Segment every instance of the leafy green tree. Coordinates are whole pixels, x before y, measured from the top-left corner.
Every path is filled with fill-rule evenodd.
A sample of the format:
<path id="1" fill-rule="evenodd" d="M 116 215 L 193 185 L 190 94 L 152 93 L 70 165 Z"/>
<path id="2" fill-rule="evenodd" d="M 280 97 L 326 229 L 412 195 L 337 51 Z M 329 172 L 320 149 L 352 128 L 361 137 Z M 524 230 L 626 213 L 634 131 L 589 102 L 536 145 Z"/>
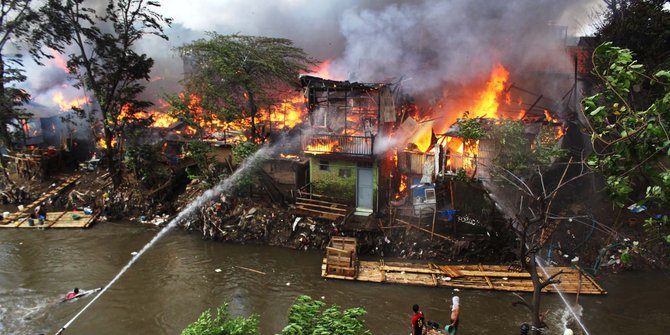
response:
<path id="1" fill-rule="evenodd" d="M 228 304 L 225 304 L 217 309 L 217 315 L 213 319 L 211 312 L 207 310 L 201 314 L 197 321 L 189 325 L 182 331 L 181 335 L 250 335 L 259 334 L 257 317 L 252 315 L 248 318 L 239 317 L 232 320 L 228 311 Z"/>
<path id="2" fill-rule="evenodd" d="M 119 157 L 122 151 L 123 127 L 124 123 L 132 120 L 135 113 L 145 109 L 152 104 L 147 101 L 139 100 L 138 95 L 144 91 L 144 81 L 148 81 L 154 61 L 145 54 L 138 54 L 135 50 L 136 43 L 149 34 L 167 39 L 163 31 L 164 26 L 171 24 L 171 19 L 164 17 L 155 10 L 161 6 L 157 1 L 143 0 L 109 0 L 102 13 L 94 9 L 95 1 L 79 0 L 48 0 L 46 5 L 41 11 L 46 17 L 43 30 L 49 45 L 60 50 L 67 45 L 73 46 L 75 51 L 69 54 L 68 70 L 77 80 L 76 87 L 83 88 L 92 94 L 101 114 L 103 135 L 106 146 L 106 153 L 108 168 L 113 177 L 114 184 L 118 186 L 121 180 L 121 161 Z M 120 118 L 121 114 L 127 117 Z"/>
<path id="3" fill-rule="evenodd" d="M 553 160 L 564 155 L 565 152 L 558 147 L 553 126 L 543 126 L 535 137 L 529 137 L 526 131 L 526 125 L 521 121 L 507 120 L 501 120 L 499 125 L 494 126 L 487 136 L 493 139 L 496 143 L 496 155 L 493 160 L 494 167 L 493 172 L 501 176 L 510 175 L 510 173 L 523 178 L 529 177 L 539 170 L 545 171 L 550 167 Z"/>
<path id="4" fill-rule="evenodd" d="M 200 39 L 178 48 L 185 62 L 191 69 L 185 81 L 186 96 L 193 94 L 201 98 L 201 103 L 204 110 L 217 116 L 220 120 L 229 121 L 246 118 L 250 119 L 252 141 L 257 139 L 256 119 L 261 106 L 269 106 L 277 102 L 277 98 L 299 87 L 298 76 L 314 63 L 303 50 L 297 47 L 289 39 L 254 36 L 234 35 L 221 35 L 211 32 L 208 39 Z M 181 104 L 182 119 L 188 120 L 192 111 Z"/>
<path id="5" fill-rule="evenodd" d="M 162 148 L 160 144 L 140 144 L 129 146 L 126 152 L 126 166 L 133 174 L 137 180 L 141 182 L 143 186 L 151 189 L 160 186 L 169 179 L 171 173 L 166 164 L 166 160 L 162 153 Z"/>
<path id="6" fill-rule="evenodd" d="M 311 298 L 307 296 L 299 296 L 290 309 L 288 318 L 289 322 L 287 326 L 281 332 L 282 335 L 325 335 L 329 334 L 352 335 L 372 334 L 359 317 L 365 315 L 366 311 L 362 308 L 352 308 L 341 311 L 339 307 L 334 305 L 325 309 L 325 303 Z"/>
<path id="7" fill-rule="evenodd" d="M 619 48 L 608 42 L 601 45 L 595 49 L 593 60 L 593 72 L 601 83 L 597 94 L 583 99 L 584 112 L 588 122 L 588 128 L 594 147 L 594 153 L 589 157 L 588 165 L 602 173 L 605 178 L 607 190 L 616 205 L 622 207 L 630 204 L 645 205 L 653 208 L 666 209 L 670 206 L 670 146 L 670 70 L 660 70 L 652 75 L 647 74 L 643 65 L 635 61 L 633 52 L 628 49 Z M 647 103 L 642 103 L 636 99 L 637 90 L 643 82 L 660 87 L 663 96 Z M 649 218 L 646 226 L 661 234 L 667 234 L 667 217 Z M 665 235 L 663 239 L 670 239 L 670 235 Z"/>
<path id="8" fill-rule="evenodd" d="M 517 255 L 522 269 L 524 269 L 530 274 L 533 285 L 533 296 L 531 304 L 521 303 L 530 309 L 534 334 L 538 334 L 543 325 L 540 316 L 542 290 L 560 281 L 560 272 L 548 277 L 538 275 L 539 268 L 536 255 L 543 246 L 546 239 L 551 235 L 543 233 L 554 220 L 555 200 L 566 185 L 586 175 L 581 163 L 573 164 L 571 157 L 567 162 L 558 159 L 565 155 L 565 151 L 559 149 L 552 126 L 543 126 L 537 135 L 531 136 L 526 131 L 526 126 L 522 121 L 503 120 L 499 125 L 495 125 L 487 136 L 494 140 L 496 147 L 496 154 L 490 167 L 492 182 L 486 184 L 492 197 L 510 220 L 511 229 L 516 234 L 518 241 Z"/>
<path id="9" fill-rule="evenodd" d="M 668 0 L 603 0 L 606 5 L 601 16 L 602 20 L 596 23 L 596 37 L 600 43 L 611 42 L 617 46 L 632 50 L 646 67 L 653 70 L 670 68 L 670 11 L 664 8 Z"/>
<path id="10" fill-rule="evenodd" d="M 17 84 L 26 80 L 23 69 L 23 55 L 19 52 L 26 47 L 33 59 L 37 62 L 46 54 L 40 53 L 41 39 L 31 39 L 40 16 L 32 9 L 33 1 L 29 0 L 1 0 L 0 5 L 0 143 L 12 148 L 13 142 L 9 127 L 12 126 L 16 129 L 21 129 L 18 119 L 23 110 L 19 108 L 31 98 L 27 91 L 16 87 Z"/>
<path id="11" fill-rule="evenodd" d="M 215 160 L 213 156 L 213 149 L 208 143 L 201 141 L 191 141 L 184 147 L 185 157 L 195 160 L 196 168 L 188 167 L 187 172 L 190 179 L 197 179 L 201 181 L 201 187 L 209 188 L 216 184 L 225 178 L 224 169 L 223 165 Z"/>

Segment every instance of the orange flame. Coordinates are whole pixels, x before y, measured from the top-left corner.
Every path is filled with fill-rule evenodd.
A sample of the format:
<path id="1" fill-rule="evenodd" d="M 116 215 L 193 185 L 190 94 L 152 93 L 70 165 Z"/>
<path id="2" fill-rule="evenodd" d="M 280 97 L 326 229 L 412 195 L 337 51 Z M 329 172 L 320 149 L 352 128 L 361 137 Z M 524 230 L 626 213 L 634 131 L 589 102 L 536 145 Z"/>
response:
<path id="1" fill-rule="evenodd" d="M 104 137 L 100 137 L 100 138 L 97 143 L 98 148 L 103 149 L 108 149 L 106 142 Z M 116 147 L 117 143 L 117 141 L 116 137 L 112 137 L 111 145 L 112 147 Z"/>
<path id="2" fill-rule="evenodd" d="M 326 79 L 335 80 L 344 80 L 345 78 L 341 76 L 335 75 L 330 68 L 332 61 L 331 59 L 326 59 L 320 64 L 313 68 L 311 73 L 308 75 L 310 75 Z"/>
<path id="3" fill-rule="evenodd" d="M 500 104 L 500 99 L 505 99 L 505 101 L 510 101 L 510 96 L 504 93 L 505 84 L 509 79 L 509 73 L 501 64 L 497 64 L 493 69 L 485 88 L 479 95 L 479 100 L 475 102 L 475 104 L 468 109 L 473 117 L 499 118 L 501 116 L 499 113 L 498 108 Z"/>
<path id="4" fill-rule="evenodd" d="M 337 144 L 338 144 L 337 140 L 326 141 L 325 139 L 315 139 L 310 143 L 305 146 L 304 152 L 312 154 L 326 154 L 338 151 L 337 150 Z"/>
<path id="5" fill-rule="evenodd" d="M 89 98 L 87 97 L 76 98 L 70 101 L 66 100 L 62 92 L 55 92 L 51 100 L 58 105 L 61 111 L 65 111 L 70 110 L 74 108 L 82 108 L 86 104 L 90 104 L 91 102 Z"/>
<path id="6" fill-rule="evenodd" d="M 398 194 L 396 198 L 399 198 L 402 193 L 407 189 L 407 179 L 408 179 L 407 175 L 401 175 L 399 188 L 398 190 Z"/>

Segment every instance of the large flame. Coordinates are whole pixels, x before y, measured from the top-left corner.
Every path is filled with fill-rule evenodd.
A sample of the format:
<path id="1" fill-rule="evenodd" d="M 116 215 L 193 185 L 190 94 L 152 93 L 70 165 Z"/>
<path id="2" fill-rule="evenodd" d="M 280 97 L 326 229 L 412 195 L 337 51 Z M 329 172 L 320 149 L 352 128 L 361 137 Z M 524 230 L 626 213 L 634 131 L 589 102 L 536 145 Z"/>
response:
<path id="1" fill-rule="evenodd" d="M 312 154 L 326 154 L 335 152 L 339 151 L 338 145 L 338 141 L 335 139 L 330 139 L 320 138 L 313 140 L 305 146 L 304 152 Z"/>
<path id="2" fill-rule="evenodd" d="M 91 103 L 90 99 L 85 96 L 80 98 L 76 98 L 71 100 L 66 100 L 62 92 L 55 92 L 51 100 L 58 105 L 61 111 L 65 111 L 70 110 L 74 108 L 81 108 L 85 105 Z"/>
<path id="3" fill-rule="evenodd" d="M 509 79 L 509 73 L 501 64 L 497 64 L 493 68 L 489 78 L 483 91 L 480 93 L 479 98 L 471 107 L 467 109 L 473 117 L 495 118 L 499 118 L 502 116 L 499 112 L 500 100 L 505 98 L 505 101 L 509 102 L 509 95 L 505 93 L 505 85 Z"/>
<path id="4" fill-rule="evenodd" d="M 308 74 L 314 76 L 321 78 L 333 80 L 345 80 L 345 78 L 334 73 L 331 68 L 332 60 L 327 59 L 321 63 L 313 68 L 311 73 Z"/>

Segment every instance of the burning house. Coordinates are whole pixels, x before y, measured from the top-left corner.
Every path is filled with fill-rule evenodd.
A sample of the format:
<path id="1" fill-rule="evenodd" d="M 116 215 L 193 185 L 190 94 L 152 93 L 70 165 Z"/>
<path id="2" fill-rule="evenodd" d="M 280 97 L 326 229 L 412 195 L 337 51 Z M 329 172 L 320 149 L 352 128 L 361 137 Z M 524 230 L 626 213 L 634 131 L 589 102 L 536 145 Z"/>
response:
<path id="1" fill-rule="evenodd" d="M 354 208 L 354 215 L 367 216 L 380 209 L 380 202 L 387 198 L 389 180 L 391 173 L 391 167 L 385 151 L 377 147 L 380 143 L 379 138 L 390 134 L 396 122 L 396 110 L 392 94 L 393 86 L 389 84 L 337 81 L 304 75 L 300 79 L 307 101 L 310 129 L 303 134 L 303 152 L 309 159 L 310 176 L 309 185 L 312 193 L 329 195 Z"/>

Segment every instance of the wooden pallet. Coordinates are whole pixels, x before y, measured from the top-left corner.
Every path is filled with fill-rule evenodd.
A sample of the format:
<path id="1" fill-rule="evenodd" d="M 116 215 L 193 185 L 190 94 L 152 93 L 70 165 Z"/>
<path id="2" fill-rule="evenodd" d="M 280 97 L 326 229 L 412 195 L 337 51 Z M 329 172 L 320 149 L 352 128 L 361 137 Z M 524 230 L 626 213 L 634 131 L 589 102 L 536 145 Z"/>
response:
<path id="1" fill-rule="evenodd" d="M 20 217 L 24 216 L 40 204 L 50 198 L 58 194 L 66 188 L 74 183 L 81 178 L 81 175 L 75 175 L 68 178 L 58 186 L 50 190 L 39 198 L 33 202 L 27 205 L 21 210 L 13 213 L 3 220 L 2 219 L 2 223 L 9 222 L 14 222 L 20 218 Z M 7 224 L 0 224 L 0 227 L 7 226 Z"/>
<path id="2" fill-rule="evenodd" d="M 326 264 L 327 262 L 326 273 L 352 277 L 356 275 L 356 266 L 358 262 L 357 253 L 357 239 L 350 237 L 333 236 L 330 241 L 326 249 Z"/>
<path id="3" fill-rule="evenodd" d="M 359 261 L 357 274 L 352 277 L 326 273 L 327 260 L 325 257 L 322 264 L 322 277 L 327 278 L 382 283 L 403 284 L 466 289 L 475 289 L 517 292 L 531 292 L 534 290 L 529 273 L 509 271 L 507 265 L 437 265 L 430 263 L 416 263 L 373 261 Z M 579 269 L 568 267 L 546 267 L 547 272 L 550 276 L 560 271 L 564 272 L 557 277 L 561 282 L 556 286 L 562 293 L 574 293 L 599 295 L 607 294 L 590 276 Z M 556 292 L 556 288 L 551 285 L 542 290 L 547 293 Z M 544 273 L 540 273 L 540 277 L 545 277 Z"/>
<path id="4" fill-rule="evenodd" d="M 22 217 L 13 222 L 3 226 L 5 227 L 35 229 L 66 228 L 88 228 L 97 218 L 99 214 L 97 212 L 89 215 L 79 211 L 64 211 L 62 212 L 48 212 L 44 224 L 40 225 L 37 219 L 33 219 L 33 225 L 31 226 L 27 217 Z M 75 219 L 75 214 L 79 218 Z"/>

